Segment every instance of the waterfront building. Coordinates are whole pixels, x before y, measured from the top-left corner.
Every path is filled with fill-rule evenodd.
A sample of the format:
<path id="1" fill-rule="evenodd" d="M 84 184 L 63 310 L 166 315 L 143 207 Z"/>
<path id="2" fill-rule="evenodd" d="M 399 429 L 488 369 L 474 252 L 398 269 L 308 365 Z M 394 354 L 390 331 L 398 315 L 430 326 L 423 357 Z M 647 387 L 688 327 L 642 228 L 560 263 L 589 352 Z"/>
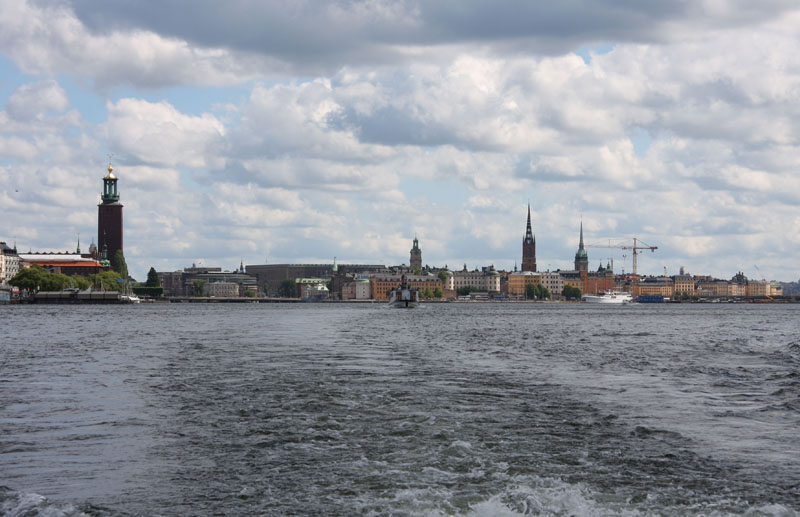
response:
<path id="1" fill-rule="evenodd" d="M 401 282 L 402 274 L 378 274 L 370 277 L 372 297 L 376 300 L 388 300 L 388 291 L 395 289 L 400 286 Z M 409 287 L 412 289 L 418 289 L 421 293 L 428 289 L 433 293 L 437 288 L 442 290 L 442 282 L 438 277 L 426 275 L 406 275 Z"/>
<path id="2" fill-rule="evenodd" d="M 239 297 L 239 284 L 232 282 L 217 281 L 204 284 L 203 293 L 204 295 L 212 297 Z"/>
<path id="3" fill-rule="evenodd" d="M 614 289 L 615 280 L 613 271 L 609 263 L 604 267 L 601 263 L 596 271 L 585 273 L 584 286 L 582 290 L 583 294 L 594 294 L 606 292 Z"/>
<path id="4" fill-rule="evenodd" d="M 421 249 L 420 250 L 417 237 L 415 236 L 412 249 L 410 251 L 410 260 L 409 265 L 412 270 L 422 270 L 422 266 Z"/>
<path id="5" fill-rule="evenodd" d="M 501 290 L 501 286 L 500 275 L 492 264 L 490 267 L 484 267 L 480 270 L 476 269 L 472 271 L 468 271 L 465 263 L 463 270 L 452 273 L 453 284 L 452 289 L 457 291 L 459 288 L 470 287 L 477 291 L 495 294 L 499 294 Z"/>
<path id="6" fill-rule="evenodd" d="M 765 281 L 758 281 L 750 280 L 746 285 L 746 296 L 751 297 L 765 297 L 770 295 L 770 284 Z"/>
<path id="7" fill-rule="evenodd" d="M 528 210 L 526 230 L 522 246 L 522 272 L 529 271 L 534 272 L 537 270 L 536 259 L 536 242 L 535 237 L 532 231 L 530 208 L 530 204 L 528 204 Z"/>
<path id="8" fill-rule="evenodd" d="M 542 274 L 534 271 L 519 271 L 517 272 L 513 272 L 508 275 L 508 282 L 507 287 L 509 297 L 518 298 L 524 298 L 526 293 L 526 289 L 528 285 L 534 285 L 542 284 Z"/>
<path id="9" fill-rule="evenodd" d="M 637 283 L 636 290 L 633 297 L 644 296 L 662 296 L 667 298 L 671 297 L 674 291 L 674 286 L 671 279 L 668 277 L 648 277 Z"/>
<path id="10" fill-rule="evenodd" d="M 259 292 L 264 292 L 266 285 L 269 293 L 277 293 L 281 283 L 285 280 L 299 278 L 329 278 L 333 276 L 334 270 L 334 264 L 267 264 L 263 265 L 248 265 L 244 267 L 247 274 L 256 278 Z M 338 264 L 337 269 L 361 276 L 386 271 L 386 266 L 382 265 L 358 264 Z"/>
<path id="11" fill-rule="evenodd" d="M 695 295 L 696 291 L 695 284 L 694 280 L 691 275 L 680 274 L 672 277 L 674 288 L 674 292 L 680 294 Z"/>
<path id="12" fill-rule="evenodd" d="M 324 278 L 299 278 L 295 280 L 298 290 L 298 297 L 305 300 L 318 301 L 327 300 L 329 297 L 329 288 L 326 286 L 327 282 Z"/>
<path id="13" fill-rule="evenodd" d="M 585 282 L 586 276 L 581 271 L 575 270 L 559 270 L 558 273 L 561 277 L 564 286 L 567 286 L 580 289 L 582 294 L 585 294 Z"/>
<path id="14" fill-rule="evenodd" d="M 105 269 L 103 265 L 97 260 L 85 256 L 78 253 L 28 253 L 26 254 L 19 254 L 20 268 L 28 267 L 36 265 L 51 273 L 62 274 L 69 276 L 75 275 L 86 276 L 92 274 L 97 274 Z"/>
<path id="15" fill-rule="evenodd" d="M 9 280 L 15 276 L 20 270 L 20 260 L 17 252 L 16 245 L 13 247 L 8 246 L 5 242 L 0 242 L 0 285 L 8 284 Z"/>
<path id="16" fill-rule="evenodd" d="M 118 178 L 113 174 L 113 167 L 109 163 L 107 175 L 103 179 L 103 192 L 101 198 L 101 202 L 98 206 L 98 246 L 105 254 L 105 259 L 113 260 L 117 251 L 123 250 L 123 205 L 119 202 L 120 198 L 117 185 Z"/>
<path id="17" fill-rule="evenodd" d="M 546 272 L 541 272 L 541 283 L 550 293 L 553 300 L 561 299 L 561 294 L 564 287 L 564 280 L 560 274 L 561 273 L 548 271 Z"/>
<path id="18" fill-rule="evenodd" d="M 342 300 L 367 300 L 371 298 L 371 285 L 369 279 L 359 278 L 342 284 L 341 297 Z"/>
<path id="19" fill-rule="evenodd" d="M 215 283 L 234 283 L 237 287 L 237 293 L 231 296 L 244 296 L 247 291 L 258 293 L 256 278 L 248 274 L 237 271 L 232 272 L 224 271 L 219 267 L 199 267 L 193 264 L 182 271 L 166 272 L 157 272 L 161 286 L 164 287 L 164 296 L 177 296 L 206 295 L 206 286 Z M 195 291 L 198 286 L 202 286 L 200 292 Z"/>

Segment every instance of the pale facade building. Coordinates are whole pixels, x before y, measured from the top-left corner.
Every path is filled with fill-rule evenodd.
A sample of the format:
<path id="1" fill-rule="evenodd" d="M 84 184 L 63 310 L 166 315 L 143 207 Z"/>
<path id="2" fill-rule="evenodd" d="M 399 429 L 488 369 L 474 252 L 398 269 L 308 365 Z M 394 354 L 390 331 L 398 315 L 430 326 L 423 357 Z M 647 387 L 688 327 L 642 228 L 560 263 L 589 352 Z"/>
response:
<path id="1" fill-rule="evenodd" d="M 232 282 L 212 282 L 204 285 L 204 291 L 207 296 L 218 297 L 239 297 L 239 284 Z"/>
<path id="2" fill-rule="evenodd" d="M 369 279 L 359 279 L 354 283 L 355 289 L 355 299 L 360 300 L 367 300 L 371 298 L 371 285 Z"/>
<path id="3" fill-rule="evenodd" d="M 765 281 L 752 281 L 752 280 L 747 283 L 746 288 L 746 296 L 751 297 L 762 297 L 770 295 L 770 284 Z"/>
<path id="4" fill-rule="evenodd" d="M 541 273 L 541 284 L 550 292 L 552 299 L 560 299 L 564 286 L 564 280 L 558 272 L 552 272 L 548 271 Z"/>
<path id="5" fill-rule="evenodd" d="M 500 275 L 493 266 L 479 270 L 468 271 L 465 264 L 463 271 L 454 272 L 452 277 L 453 283 L 453 289 L 457 290 L 464 287 L 472 287 L 481 292 L 496 293 L 500 292 Z"/>
<path id="6" fill-rule="evenodd" d="M 0 242 L 0 284 L 6 284 L 20 271 L 20 259 L 15 248 L 10 247 L 4 242 Z"/>

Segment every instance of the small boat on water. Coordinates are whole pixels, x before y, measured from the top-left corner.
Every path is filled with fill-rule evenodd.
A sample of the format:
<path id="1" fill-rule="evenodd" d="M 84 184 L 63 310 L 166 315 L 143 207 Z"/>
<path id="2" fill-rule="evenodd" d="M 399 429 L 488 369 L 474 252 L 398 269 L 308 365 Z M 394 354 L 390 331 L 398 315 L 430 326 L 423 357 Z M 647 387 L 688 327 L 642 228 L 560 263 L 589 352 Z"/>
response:
<path id="1" fill-rule="evenodd" d="M 400 286 L 392 290 L 388 305 L 394 308 L 416 308 L 419 304 L 419 291 L 409 287 L 407 279 L 405 275 L 402 275 Z"/>
<path id="2" fill-rule="evenodd" d="M 137 295 L 133 293 L 126 294 L 120 294 L 119 299 L 120 303 L 129 303 L 136 304 L 141 303 L 141 299 Z"/>
<path id="3" fill-rule="evenodd" d="M 633 303 L 633 299 L 630 293 L 617 291 L 607 291 L 600 294 L 591 294 L 585 295 L 581 298 L 588 303 L 613 304 L 626 304 Z"/>

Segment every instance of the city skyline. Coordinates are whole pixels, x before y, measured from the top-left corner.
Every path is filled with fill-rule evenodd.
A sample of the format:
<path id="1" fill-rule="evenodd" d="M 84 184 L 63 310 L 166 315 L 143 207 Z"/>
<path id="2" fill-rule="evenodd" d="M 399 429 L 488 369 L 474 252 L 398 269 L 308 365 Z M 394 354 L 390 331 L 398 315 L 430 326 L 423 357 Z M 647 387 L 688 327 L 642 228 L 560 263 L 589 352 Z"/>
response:
<path id="1" fill-rule="evenodd" d="M 572 269 L 582 216 L 586 243 L 636 237 L 660 248 L 638 262 L 641 274 L 689 272 L 727 278 L 742 270 L 750 278 L 796 281 L 800 236 L 799 158 L 800 44 L 796 31 L 800 10 L 794 3 L 775 1 L 757 8 L 735 2 L 620 7 L 611 1 L 547 7 L 507 1 L 496 5 L 432 3 L 330 2 L 317 9 L 305 4 L 292 10 L 269 2 L 250 10 L 235 2 L 225 11 L 201 2 L 188 14 L 168 2 L 157 17 L 144 7 L 103 2 L 0 2 L 0 240 L 37 251 L 73 250 L 79 233 L 84 247 L 96 232 L 100 184 L 111 152 L 125 213 L 125 256 L 132 275 L 143 279 L 148 269 L 177 270 L 193 262 L 222 265 L 300 262 L 408 263 L 409 243 L 418 236 L 424 264 L 454 268 L 494 265 L 507 271 L 521 265 L 520 242 L 529 200 L 538 270 Z M 630 253 L 589 248 L 589 269 L 614 258 L 616 272 L 630 271 Z"/>

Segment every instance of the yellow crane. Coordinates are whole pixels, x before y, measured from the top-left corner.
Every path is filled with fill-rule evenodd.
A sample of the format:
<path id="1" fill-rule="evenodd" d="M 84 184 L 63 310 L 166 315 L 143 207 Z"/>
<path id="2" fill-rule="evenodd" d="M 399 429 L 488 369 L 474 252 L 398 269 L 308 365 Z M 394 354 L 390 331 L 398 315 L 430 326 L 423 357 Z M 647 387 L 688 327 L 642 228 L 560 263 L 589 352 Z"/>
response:
<path id="1" fill-rule="evenodd" d="M 633 280 L 632 292 L 631 295 L 635 297 L 636 295 L 636 288 L 638 280 L 637 265 L 637 257 L 640 251 L 645 250 L 649 250 L 653 252 L 659 248 L 656 246 L 652 246 L 634 237 L 633 239 L 633 244 L 630 244 L 629 240 L 625 240 L 619 243 L 613 243 L 611 239 L 608 240 L 608 244 L 596 243 L 585 246 L 591 248 L 613 248 L 633 251 L 632 258 Z"/>

